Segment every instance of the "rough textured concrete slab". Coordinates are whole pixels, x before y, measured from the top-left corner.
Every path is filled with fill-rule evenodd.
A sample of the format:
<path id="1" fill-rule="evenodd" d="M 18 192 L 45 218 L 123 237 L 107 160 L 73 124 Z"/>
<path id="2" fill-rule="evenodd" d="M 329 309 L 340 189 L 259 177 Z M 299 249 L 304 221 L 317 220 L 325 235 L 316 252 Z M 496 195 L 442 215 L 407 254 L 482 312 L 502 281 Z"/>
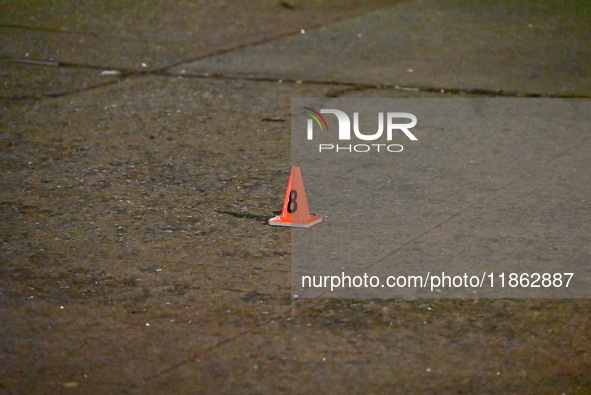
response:
<path id="1" fill-rule="evenodd" d="M 349 0 L 342 2 L 261 0 L 256 2 L 182 1 L 173 5 L 156 2 L 108 1 L 98 3 L 85 1 L 53 1 L 28 3 L 25 8 L 20 1 L 5 1 L 0 4 L 0 59 L 27 59 L 32 62 L 65 64 L 78 67 L 79 71 L 68 70 L 56 74 L 54 70 L 44 70 L 40 68 L 20 68 L 4 63 L 0 64 L 4 87 L 10 91 L 1 95 L 12 98 L 49 95 L 83 89 L 94 85 L 94 70 L 118 70 L 125 74 L 157 70 L 183 62 L 297 33 L 302 29 L 328 24 L 340 19 L 364 13 L 394 3 L 384 0 L 378 0 L 366 3 Z M 93 71 L 86 73 L 79 68 L 90 67 Z M 16 89 L 21 91 L 12 93 Z"/>
<path id="2" fill-rule="evenodd" d="M 4 100 L 0 106 L 0 393 L 267 393 L 271 392 L 430 393 L 590 393 L 591 305 L 588 300 L 374 300 L 290 300 L 290 230 L 266 226 L 266 220 L 280 207 L 289 170 L 289 104 L 291 97 L 449 97 L 435 89 L 470 82 L 481 89 L 535 89 L 544 92 L 588 92 L 588 79 L 579 78 L 588 68 L 588 25 L 584 6 L 505 2 L 468 7 L 467 3 L 323 1 L 192 2 L 130 2 L 112 1 L 3 1 L 0 5 L 0 57 L 29 58 L 75 66 L 58 70 L 53 66 L 4 64 L 2 85 L 11 98 L 87 88 L 104 67 L 148 71 L 296 34 L 272 45 L 195 66 L 194 72 L 216 74 L 228 72 L 265 78 L 330 79 L 337 85 L 278 83 L 212 78 L 184 78 L 137 75 L 123 82 L 60 97 L 33 101 Z M 442 84 L 426 91 L 368 90 L 349 81 Z M 585 160 L 584 147 L 549 173 L 549 180 L 567 186 L 572 175 L 559 170 Z M 363 37 L 401 49 L 414 49 L 408 54 L 386 52 L 383 45 L 368 46 Z M 534 217 L 544 220 L 561 211 L 542 205 Z M 385 6 L 390 9 L 337 24 L 333 22 Z M 469 223 L 457 222 L 467 249 L 471 240 Z M 437 231 L 430 240 L 444 246 L 451 235 Z M 580 204 L 571 198 L 586 191 L 564 192 L 564 205 Z M 526 182 L 515 198 L 540 187 Z M 550 249 L 544 259 L 554 259 L 556 252 Z M 434 178 L 422 173 L 420 183 Z M 97 66 L 86 73 L 80 67 Z"/>
<path id="3" fill-rule="evenodd" d="M 178 78 L 146 77 L 70 96 L 30 103 L 3 103 L 1 151 L 3 167 L 1 208 L 2 258 L 0 330 L 3 341 L 0 383 L 8 392 L 62 392 L 66 390 L 113 393 L 204 392 L 303 392 L 321 388 L 331 391 L 382 392 L 395 387 L 410 393 L 440 389 L 495 392 L 584 391 L 589 387 L 589 303 L 585 301 L 292 301 L 289 297 L 289 231 L 264 225 L 267 218 L 280 206 L 289 167 L 289 105 L 291 97 L 330 96 L 338 88 L 328 86 Z M 416 92 L 379 91 L 388 95 L 424 95 Z"/>
<path id="4" fill-rule="evenodd" d="M 383 0 L 362 3 L 351 0 L 343 2 L 262 0 L 254 2 L 198 1 L 177 1 L 173 5 L 154 1 L 107 1 L 98 3 L 90 1 L 54 1 L 33 3 L 24 8 L 20 1 L 5 1 L 0 6 L 0 25 L 11 38 L 5 42 L 0 51 L 1 56 L 24 56 L 27 52 L 30 57 L 51 59 L 66 62 L 143 70 L 160 68 L 186 60 L 194 59 L 241 46 L 272 39 L 310 27 L 327 24 L 339 19 L 366 12 L 393 3 Z"/>
<path id="5" fill-rule="evenodd" d="M 401 85 L 423 87 L 500 90 L 546 94 L 591 94 L 591 84 L 588 71 L 591 64 L 591 8 L 577 1 L 559 2 L 541 2 L 537 1 L 515 2 L 497 0 L 475 7 L 472 2 L 460 0 L 444 3 L 432 0 L 421 0 L 402 4 L 341 22 L 329 28 L 323 28 L 253 47 L 179 66 L 174 69 L 175 73 L 235 75 L 317 81 L 335 81 L 384 85 Z"/>
<path id="6" fill-rule="evenodd" d="M 268 122 L 263 119 L 289 118 L 289 95 L 327 94 L 331 87 L 270 83 L 263 84 L 150 77 L 52 100 L 31 103 L 5 102 L 1 124 L 2 192 L 1 331 L 3 368 L 0 378 L 3 387 L 16 392 L 56 391 L 74 381 L 87 390 L 119 392 L 140 384 L 142 380 L 240 333 L 257 327 L 289 302 L 289 232 L 280 232 L 264 224 L 279 202 L 289 163 L 287 122 Z"/>

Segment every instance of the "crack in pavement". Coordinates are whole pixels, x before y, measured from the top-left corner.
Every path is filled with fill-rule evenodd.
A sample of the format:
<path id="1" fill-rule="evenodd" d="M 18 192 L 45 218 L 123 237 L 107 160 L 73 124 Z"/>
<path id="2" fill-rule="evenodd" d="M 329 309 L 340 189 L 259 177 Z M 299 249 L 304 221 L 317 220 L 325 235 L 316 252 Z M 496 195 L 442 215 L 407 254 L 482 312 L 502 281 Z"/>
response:
<path id="1" fill-rule="evenodd" d="M 0 61 L 10 62 L 36 66 L 111 71 L 117 72 L 112 76 L 118 78 L 117 80 L 53 94 L 43 94 L 32 96 L 0 97 L 4 100 L 38 100 L 65 96 L 99 88 L 123 81 L 128 78 L 147 75 L 174 78 L 185 78 L 231 80 L 258 82 L 274 82 L 290 84 L 325 85 L 345 88 L 335 92 L 328 93 L 327 96 L 333 98 L 342 96 L 353 91 L 361 91 L 373 89 L 378 90 L 391 90 L 458 95 L 476 95 L 492 97 L 525 98 L 590 98 L 591 96 L 582 94 L 554 94 L 535 92 L 527 92 L 474 88 L 439 87 L 429 86 L 411 86 L 376 84 L 369 84 L 344 81 L 322 80 L 301 80 L 286 78 L 256 77 L 229 75 L 217 73 L 189 74 L 174 74 L 166 71 L 174 65 L 155 70 L 143 70 L 67 62 L 50 59 L 11 57 L 1 57 Z"/>
<path id="2" fill-rule="evenodd" d="M 346 81 L 322 80 L 305 80 L 288 78 L 266 77 L 254 77 L 234 75 L 229 75 L 218 73 L 188 74 L 175 74 L 165 72 L 156 74 L 163 76 L 186 78 L 233 80 L 260 82 L 276 82 L 293 84 L 326 85 L 340 86 L 349 88 L 338 94 L 329 97 L 337 97 L 351 91 L 359 91 L 372 89 L 381 90 L 390 90 L 411 91 L 429 93 L 451 94 L 462 95 L 478 95 L 494 97 L 523 98 L 590 98 L 591 96 L 582 94 L 558 94 L 534 92 L 528 92 L 475 88 L 440 87 L 428 86 L 409 86 L 385 84 L 370 84 Z"/>
<path id="3" fill-rule="evenodd" d="M 287 313 L 294 308 L 291 304 L 278 314 L 270 318 L 250 329 L 242 331 L 235 335 L 220 341 L 208 347 L 204 348 L 187 358 L 153 374 L 143 379 L 144 382 L 151 381 L 156 379 L 181 367 L 193 361 L 206 354 L 249 334 L 253 334 L 265 326 L 277 320 L 284 318 Z"/>
<path id="4" fill-rule="evenodd" d="M 190 63 L 225 54 L 233 51 L 265 44 L 284 38 L 301 34 L 302 30 L 311 31 L 333 25 L 344 21 L 350 19 L 358 18 L 376 11 L 374 9 L 364 12 L 362 12 L 340 18 L 336 18 L 328 23 L 323 23 L 307 26 L 302 26 L 296 30 L 285 32 L 271 38 L 265 38 L 249 43 L 240 44 L 229 48 L 219 50 L 213 53 L 200 56 L 191 59 L 187 59 L 158 69 L 159 72 L 165 72 L 171 68 L 179 66 L 183 64 Z M 294 10 L 293 6 L 286 2 L 281 2 L 280 5 L 285 8 Z M 390 7 L 382 7 L 386 9 Z"/>
<path id="5" fill-rule="evenodd" d="M 238 50 L 269 43 L 287 37 L 301 34 L 300 29 L 279 34 L 275 36 L 237 45 L 193 58 L 180 61 L 152 70 L 143 70 L 77 63 L 67 62 L 50 59 L 21 58 L 17 57 L 4 57 L 0 59 L 12 62 L 40 66 L 119 71 L 122 82 L 125 77 L 131 77 L 139 75 L 154 75 L 167 77 L 186 78 L 219 79 L 261 82 L 277 82 L 297 84 L 324 85 L 340 86 L 349 88 L 329 95 L 329 97 L 338 97 L 351 91 L 357 91 L 371 89 L 411 91 L 427 93 L 433 93 L 459 95 L 477 95 L 493 97 L 555 98 L 590 98 L 591 96 L 582 94 L 558 94 L 475 88 L 469 88 L 425 86 L 412 86 L 372 84 L 344 81 L 322 80 L 303 80 L 286 78 L 254 77 L 214 73 L 192 74 L 172 74 L 169 69 L 182 65 L 229 53 Z M 108 35 L 91 32 L 74 32 L 52 28 L 33 27 L 17 24 L 0 24 L 0 27 L 44 32 L 101 37 L 126 38 L 122 36 Z M 43 94 L 36 96 L 24 96 L 8 98 L 3 97 L 2 100 L 39 100 L 45 98 L 59 97 L 95 89 L 112 84 L 111 82 L 54 94 Z M 371 12 L 367 12 L 340 19 L 336 19 L 328 23 L 302 27 L 303 29 L 311 31 L 342 22 L 344 20 L 356 18 Z"/>
<path id="6" fill-rule="evenodd" d="M 227 48 L 219 50 L 213 53 L 209 54 L 202 55 L 194 58 L 188 59 L 165 66 L 161 68 L 157 69 L 158 72 L 163 73 L 170 69 L 187 63 L 191 63 L 213 57 L 221 55 L 245 48 L 252 47 L 272 42 L 279 39 L 300 34 L 300 30 L 296 31 L 292 31 L 280 34 L 280 35 L 269 38 L 258 40 L 254 42 L 242 44 Z M 312 28 L 320 27 L 323 25 L 319 25 Z"/>
<path id="7" fill-rule="evenodd" d="M 196 353 L 189 357 L 167 368 L 157 372 L 143 379 L 144 382 L 153 380 L 159 378 L 159 377 L 177 369 L 220 347 L 248 334 L 252 333 L 257 329 L 253 329 L 241 332 L 234 336 L 220 341 L 211 346 L 205 348 Z"/>
<path id="8" fill-rule="evenodd" d="M 18 63 L 28 65 L 51 67 L 74 68 L 101 70 L 112 70 L 120 72 L 122 74 L 149 73 L 149 71 L 125 68 L 113 67 L 102 65 L 96 65 L 80 63 L 68 62 L 60 61 L 52 59 L 21 57 L 0 57 L 0 61 L 4 61 L 12 63 Z"/>
<path id="9" fill-rule="evenodd" d="M 591 98 L 589 95 L 571 93 L 559 94 L 475 88 L 441 87 L 431 86 L 412 86 L 369 84 L 342 81 L 320 80 L 302 80 L 261 77 L 235 76 L 214 73 L 194 74 L 174 74 L 169 72 L 169 69 L 182 65 L 229 53 L 238 50 L 269 43 L 286 37 L 300 35 L 302 29 L 310 31 L 341 23 L 346 20 L 358 18 L 376 11 L 374 9 L 340 18 L 336 18 L 326 23 L 319 23 L 279 34 L 272 37 L 236 45 L 192 58 L 173 63 L 153 70 L 143 70 L 84 64 L 58 61 L 50 59 L 32 59 L 8 57 L 0 58 L 9 61 L 40 66 L 78 68 L 82 69 L 115 70 L 121 73 L 121 77 L 130 77 L 140 75 L 149 75 L 168 76 L 188 78 L 203 78 L 237 80 L 260 82 L 280 82 L 287 83 L 342 86 L 351 88 L 334 93 L 328 97 L 338 97 L 351 91 L 373 89 L 412 91 L 427 93 L 434 93 L 458 95 L 478 95 L 494 97 L 554 98 Z M 82 32 L 70 31 L 57 28 L 36 27 L 19 24 L 4 23 L 0 24 L 0 28 L 10 28 L 50 33 L 126 39 L 143 42 L 158 42 L 153 40 L 142 40 L 135 37 L 130 37 L 92 32 Z M 42 94 L 38 96 L 25 96 L 9 98 L 0 98 L 4 100 L 38 100 L 44 98 L 60 97 L 99 88 L 111 84 L 111 82 L 54 94 Z M 280 2 L 281 6 L 288 9 L 293 9 L 290 3 Z M 163 42 L 167 45 L 175 42 Z"/>

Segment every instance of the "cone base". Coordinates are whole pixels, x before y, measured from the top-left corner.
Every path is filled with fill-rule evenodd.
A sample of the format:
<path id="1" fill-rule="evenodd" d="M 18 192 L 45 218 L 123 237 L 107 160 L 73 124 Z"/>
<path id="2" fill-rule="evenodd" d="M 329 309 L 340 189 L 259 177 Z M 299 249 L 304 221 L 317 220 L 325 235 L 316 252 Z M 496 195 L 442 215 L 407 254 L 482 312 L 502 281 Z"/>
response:
<path id="1" fill-rule="evenodd" d="M 270 219 L 269 222 L 270 225 L 275 226 L 295 227 L 300 228 L 308 228 L 322 221 L 323 217 L 319 216 L 311 216 L 307 221 L 295 223 L 296 222 L 289 222 L 281 219 L 281 216 L 277 216 Z"/>

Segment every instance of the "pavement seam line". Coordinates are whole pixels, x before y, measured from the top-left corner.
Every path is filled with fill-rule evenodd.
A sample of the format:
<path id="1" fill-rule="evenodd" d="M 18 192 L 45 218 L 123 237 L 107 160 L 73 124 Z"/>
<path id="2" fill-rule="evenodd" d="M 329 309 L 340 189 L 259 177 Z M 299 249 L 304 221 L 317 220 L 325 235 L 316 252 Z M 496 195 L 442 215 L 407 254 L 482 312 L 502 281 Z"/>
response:
<path id="1" fill-rule="evenodd" d="M 418 92 L 463 95 L 481 95 L 497 97 L 541 98 L 590 98 L 591 96 L 579 94 L 553 94 L 534 92 L 524 92 L 476 88 L 453 88 L 422 86 L 413 86 L 374 84 L 360 83 L 343 81 L 319 80 L 303 80 L 287 78 L 287 79 L 271 77 L 255 77 L 221 74 L 217 73 L 211 74 L 173 74 L 166 71 L 160 72 L 153 72 L 153 74 L 165 77 L 207 79 L 233 80 L 259 82 L 269 82 L 295 84 L 322 85 L 327 85 L 351 87 L 340 95 L 353 91 L 372 90 L 370 89 L 383 90 L 414 91 Z"/>
<path id="2" fill-rule="evenodd" d="M 258 82 L 277 82 L 293 84 L 326 85 L 349 87 L 329 97 L 340 97 L 352 91 L 377 90 L 391 90 L 460 95 L 481 95 L 493 97 L 553 98 L 591 98 L 589 95 L 577 94 L 553 94 L 534 92 L 524 92 L 476 88 L 450 88 L 426 86 L 415 86 L 391 85 L 359 83 L 343 81 L 302 80 L 265 77 L 255 77 L 221 74 L 217 73 L 211 74 L 174 74 L 167 71 L 170 67 L 176 67 L 176 64 L 153 70 L 142 70 L 95 65 L 59 61 L 50 59 L 7 57 L 1 57 L 0 60 L 28 65 L 47 67 L 72 68 L 98 70 L 113 70 L 120 73 L 117 82 L 133 76 L 150 75 L 173 78 L 217 79 L 222 80 L 232 80 Z M 111 82 L 79 89 L 52 94 L 43 94 L 35 96 L 0 97 L 3 100 L 39 100 L 45 98 L 59 97 L 71 94 L 102 87 L 111 83 Z"/>
<path id="3" fill-rule="evenodd" d="M 245 48 L 253 47 L 275 41 L 287 37 L 300 35 L 302 30 L 308 31 L 312 31 L 329 26 L 340 23 L 347 20 L 361 17 L 376 11 L 376 9 L 373 9 L 368 11 L 357 14 L 346 16 L 340 19 L 336 19 L 324 24 L 321 23 L 309 26 L 308 27 L 304 26 L 296 30 L 283 33 L 280 34 L 271 38 L 264 38 L 250 43 L 240 44 L 233 47 L 219 50 L 213 53 L 200 56 L 192 59 L 188 59 L 165 66 L 156 71 L 163 72 L 171 68 L 221 55 Z M 378 7 L 377 9 L 392 8 L 398 6 L 397 5 Z"/>
<path id="4" fill-rule="evenodd" d="M 221 49 L 221 50 L 164 66 L 147 73 L 161 73 L 170 68 L 179 66 L 186 63 L 190 63 L 245 48 L 265 44 L 283 38 L 300 34 L 302 29 L 311 31 L 347 20 L 363 16 L 376 10 L 369 11 L 334 20 L 325 24 L 316 24 L 309 27 L 303 27 L 299 30 L 289 31 L 270 38 L 265 38 L 249 43 L 240 44 L 230 48 Z M 144 40 L 136 38 L 98 33 L 90 31 L 88 32 L 81 32 L 71 31 L 54 28 L 28 26 L 20 24 L 0 24 L 0 28 L 10 28 L 58 34 L 79 35 L 84 35 L 96 37 L 104 37 L 131 40 L 142 42 L 159 43 L 158 41 L 148 40 Z M 99 66 L 87 66 L 90 68 L 112 69 L 123 70 L 119 68 L 106 68 Z M 162 44 L 166 44 L 177 43 L 167 41 Z M 379 7 L 382 8 L 392 8 L 390 7 Z"/>
<path id="5" fill-rule="evenodd" d="M 27 57 L 9 57 L 0 57 L 0 61 L 5 61 L 11 63 L 17 63 L 26 65 L 52 67 L 73 68 L 114 71 L 118 71 L 124 75 L 139 73 L 150 73 L 150 71 L 139 70 L 126 68 L 113 67 L 102 65 L 97 65 L 62 61 L 51 59 Z"/>

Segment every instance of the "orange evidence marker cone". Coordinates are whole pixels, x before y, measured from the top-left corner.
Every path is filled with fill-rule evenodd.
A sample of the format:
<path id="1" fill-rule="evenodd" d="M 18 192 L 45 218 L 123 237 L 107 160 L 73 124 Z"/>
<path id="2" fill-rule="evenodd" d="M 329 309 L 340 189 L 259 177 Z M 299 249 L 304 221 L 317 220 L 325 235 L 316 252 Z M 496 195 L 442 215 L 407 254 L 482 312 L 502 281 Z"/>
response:
<path id="1" fill-rule="evenodd" d="M 276 226 L 283 226 L 307 228 L 317 223 L 321 222 L 323 218 L 320 216 L 311 215 L 309 211 L 308 205 L 303 182 L 300 167 L 292 167 L 287 187 L 281 215 L 270 219 L 268 224 Z"/>

